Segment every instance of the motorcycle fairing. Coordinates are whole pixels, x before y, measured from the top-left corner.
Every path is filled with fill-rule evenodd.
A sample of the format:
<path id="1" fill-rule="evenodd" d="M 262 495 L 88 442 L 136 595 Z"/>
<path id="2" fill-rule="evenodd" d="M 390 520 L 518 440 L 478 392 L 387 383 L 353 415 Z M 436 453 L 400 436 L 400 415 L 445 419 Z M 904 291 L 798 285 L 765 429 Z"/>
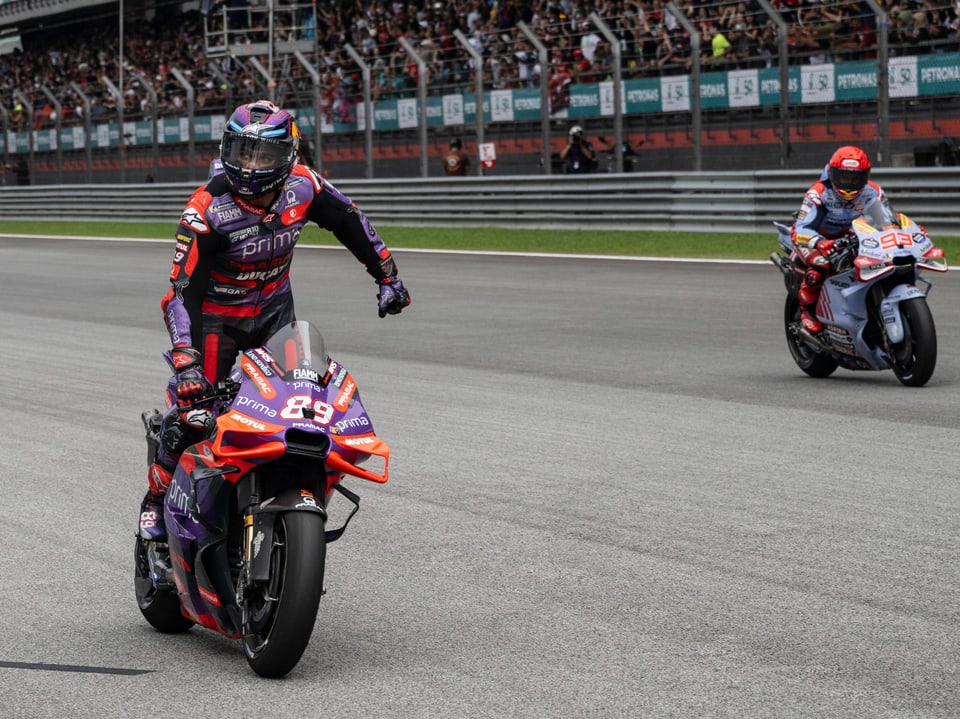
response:
<path id="1" fill-rule="evenodd" d="M 262 418 L 252 416 L 230 408 L 227 412 L 217 418 L 218 431 L 213 442 L 213 450 L 216 455 L 226 459 L 248 459 L 258 464 L 271 461 L 283 455 L 286 450 L 286 445 L 283 438 L 286 428 L 282 425 L 271 423 Z"/>
<path id="2" fill-rule="evenodd" d="M 888 365 L 879 347 L 873 348 L 866 342 L 864 335 L 867 325 L 864 321 L 867 317 L 866 298 L 871 285 L 856 282 L 852 276 L 853 270 L 831 277 L 824 283 L 816 309 L 817 316 L 826 326 L 825 332 L 829 337 L 831 345 L 837 352 L 862 360 L 872 369 L 886 369 Z"/>
<path id="3" fill-rule="evenodd" d="M 234 465 L 222 465 L 213 452 L 209 441 L 204 441 L 188 448 L 183 454 L 165 498 L 164 512 L 174 579 L 185 614 L 196 623 L 231 637 L 239 637 L 236 620 L 231 610 L 236 600 L 231 581 L 226 545 L 226 528 L 214 526 L 212 518 L 225 517 L 230 495 L 242 469 L 248 469 L 252 464 L 242 468 Z"/>
<path id="4" fill-rule="evenodd" d="M 239 614 L 236 610 L 236 594 L 232 583 L 227 554 L 227 539 L 225 535 L 209 541 L 199 548 L 195 565 L 197 593 L 203 604 L 198 604 L 194 596 L 188 610 L 196 614 L 202 624 L 231 638 L 240 638 L 240 621 Z M 210 625 L 211 620 L 216 625 Z"/>
<path id="5" fill-rule="evenodd" d="M 379 483 L 384 483 L 388 481 L 390 448 L 372 432 L 367 434 L 342 436 L 331 434 L 330 438 L 336 447 L 331 449 L 327 459 L 327 466 L 338 471 Z M 372 456 L 383 458 L 383 472 L 379 473 L 358 466 Z"/>

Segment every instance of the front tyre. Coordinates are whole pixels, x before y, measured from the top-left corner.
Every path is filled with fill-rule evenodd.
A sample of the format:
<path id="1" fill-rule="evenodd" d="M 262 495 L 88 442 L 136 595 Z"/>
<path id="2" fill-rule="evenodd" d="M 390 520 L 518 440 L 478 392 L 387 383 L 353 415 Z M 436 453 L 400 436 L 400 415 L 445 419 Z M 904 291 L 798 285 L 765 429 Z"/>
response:
<path id="1" fill-rule="evenodd" d="M 247 587 L 244 611 L 243 646 L 250 667 L 261 677 L 280 678 L 290 672 L 299 661 L 309 642 L 323 591 L 323 579 L 326 548 L 323 517 L 319 513 L 294 511 L 281 514 L 276 518 L 270 562 L 270 578 L 266 584 Z"/>
<path id="2" fill-rule="evenodd" d="M 816 350 L 798 339 L 796 329 L 800 324 L 801 307 L 797 298 L 794 294 L 787 294 L 784 310 L 784 321 L 787 344 L 794 361 L 801 370 L 810 376 L 820 378 L 829 376 L 837 369 L 838 365 L 834 359 L 825 353 Z"/>
<path id="3" fill-rule="evenodd" d="M 892 347 L 891 365 L 895 375 L 903 385 L 913 387 L 923 386 L 933 375 L 937 359 L 937 338 L 933 318 L 925 298 L 918 297 L 901 302 L 899 306 L 904 325 L 904 341 Z"/>

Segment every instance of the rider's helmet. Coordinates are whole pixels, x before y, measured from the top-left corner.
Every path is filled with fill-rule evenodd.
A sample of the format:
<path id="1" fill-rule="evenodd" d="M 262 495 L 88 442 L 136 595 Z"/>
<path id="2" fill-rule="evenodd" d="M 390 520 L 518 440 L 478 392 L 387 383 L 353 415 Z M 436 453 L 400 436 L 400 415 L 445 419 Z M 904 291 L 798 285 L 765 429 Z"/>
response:
<path id="1" fill-rule="evenodd" d="M 266 100 L 258 101 L 237 107 L 225 125 L 220 150 L 224 177 L 235 194 L 247 198 L 259 196 L 277 189 L 283 184 L 298 161 L 300 134 L 298 127 L 289 112 Z"/>
<path id="2" fill-rule="evenodd" d="M 850 202 L 857 198 L 869 180 L 870 170 L 870 162 L 866 153 L 857 146 L 845 146 L 838 149 L 830 159 L 827 170 L 827 176 L 837 194 L 846 202 Z"/>
<path id="3" fill-rule="evenodd" d="M 575 125 L 570 128 L 569 133 L 569 137 L 574 137 L 578 135 L 582 135 L 583 131 L 582 127 L 578 125 Z"/>
<path id="4" fill-rule="evenodd" d="M 460 139 L 456 137 L 450 140 L 449 146 L 452 148 L 459 149 L 463 148 L 462 147 L 462 143 Z"/>

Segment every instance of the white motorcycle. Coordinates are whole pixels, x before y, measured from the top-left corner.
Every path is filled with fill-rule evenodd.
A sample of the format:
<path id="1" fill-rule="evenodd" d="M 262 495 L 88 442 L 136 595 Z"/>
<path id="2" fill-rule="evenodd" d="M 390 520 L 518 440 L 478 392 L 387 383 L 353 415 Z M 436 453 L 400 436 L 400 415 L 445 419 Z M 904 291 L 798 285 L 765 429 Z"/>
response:
<path id="1" fill-rule="evenodd" d="M 770 259 L 782 272 L 787 292 L 784 310 L 784 323 L 788 347 L 795 362 L 802 371 L 813 377 L 828 377 L 839 367 L 854 370 L 892 370 L 902 385 L 917 387 L 924 385 L 933 375 L 937 358 L 937 340 L 934 322 L 926 299 L 932 284 L 920 275 L 921 269 L 945 273 L 948 268 L 942 249 L 935 246 L 923 228 L 904 214 L 897 214 L 898 225 L 884 225 L 882 218 L 868 214 L 854 221 L 848 235 L 836 241 L 831 258 L 832 273 L 824 282 L 816 309 L 816 316 L 824 325 L 824 330 L 815 336 L 803 328 L 800 319 L 801 309 L 797 295 L 805 270 L 794 249 L 789 226 L 774 222 L 779 234 L 780 252 L 771 253 Z"/>

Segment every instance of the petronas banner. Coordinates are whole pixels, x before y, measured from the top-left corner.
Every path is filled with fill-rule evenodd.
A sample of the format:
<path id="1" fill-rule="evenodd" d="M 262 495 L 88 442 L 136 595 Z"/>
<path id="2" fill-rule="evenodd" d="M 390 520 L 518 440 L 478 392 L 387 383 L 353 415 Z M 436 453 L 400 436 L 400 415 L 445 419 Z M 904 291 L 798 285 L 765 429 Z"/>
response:
<path id="1" fill-rule="evenodd" d="M 878 98 L 876 64 L 870 60 L 840 63 L 792 66 L 788 67 L 789 105 L 874 101 Z M 703 111 L 780 105 L 780 73 L 777 67 L 701 74 L 699 93 Z M 934 54 L 921 56 L 892 58 L 889 63 L 889 93 L 892 98 L 923 97 L 960 94 L 960 54 Z M 622 111 L 628 114 L 686 112 L 691 110 L 692 86 L 688 74 L 655 78 L 630 79 L 623 82 Z M 549 99 L 551 117 L 588 118 L 614 115 L 613 81 L 552 87 Z M 541 94 L 538 88 L 492 90 L 484 94 L 482 112 L 485 123 L 536 121 L 541 118 Z M 477 102 L 474 93 L 427 97 L 426 124 L 431 127 L 470 125 L 476 122 Z M 418 98 L 411 96 L 373 103 L 373 126 L 375 130 L 394 130 L 420 127 L 421 116 Z M 353 132 L 366 129 L 363 104 L 344 103 L 333 108 L 329 117 L 323 117 L 323 133 Z M 165 117 L 158 119 L 157 138 L 160 144 L 187 143 L 190 129 L 187 118 Z M 225 120 L 224 115 L 196 116 L 193 135 L 196 142 L 219 142 Z M 150 145 L 153 141 L 152 121 L 124 122 L 124 138 L 128 145 Z M 94 125 L 91 140 L 91 147 L 114 147 L 120 142 L 117 123 Z M 31 133 L 13 131 L 0 139 L 0 149 L 18 153 L 30 151 Z M 85 135 L 83 127 L 66 127 L 58 137 L 64 150 L 84 149 Z M 33 131 L 34 150 L 41 152 L 56 150 L 58 140 L 55 128 Z M 294 110 L 305 136 L 313 132 L 314 120 L 312 108 Z"/>

